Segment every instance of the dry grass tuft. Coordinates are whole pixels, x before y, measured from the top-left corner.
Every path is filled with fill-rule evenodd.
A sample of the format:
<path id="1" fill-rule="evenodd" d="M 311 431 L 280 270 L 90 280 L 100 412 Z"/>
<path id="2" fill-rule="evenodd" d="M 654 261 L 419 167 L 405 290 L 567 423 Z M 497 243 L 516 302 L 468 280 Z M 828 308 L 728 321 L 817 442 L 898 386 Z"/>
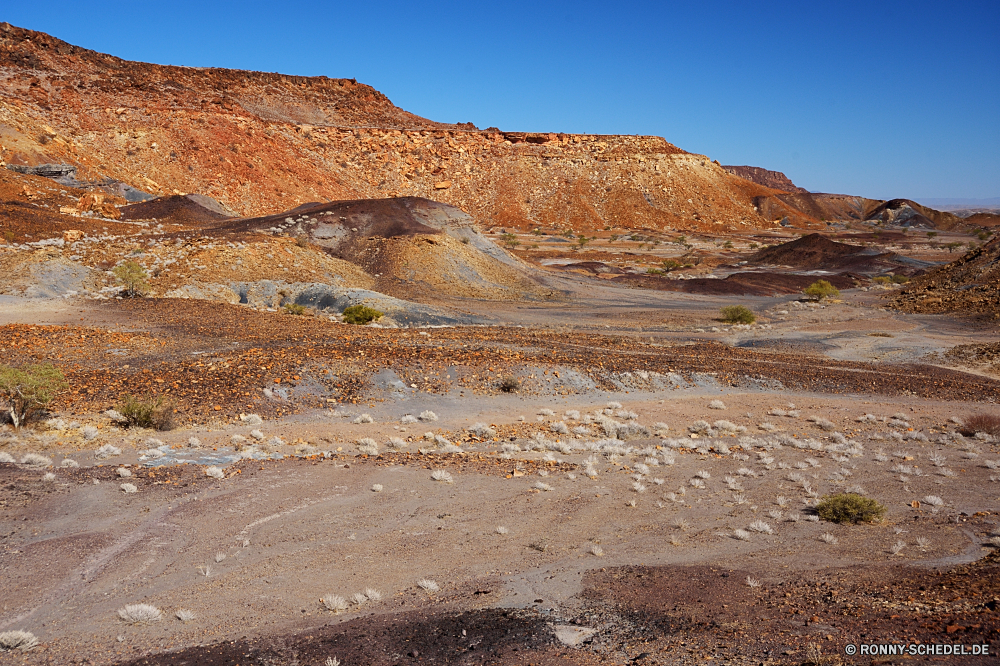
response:
<path id="1" fill-rule="evenodd" d="M 121 620 L 129 624 L 146 624 L 158 621 L 162 618 L 162 612 L 156 607 L 149 604 L 129 604 L 118 610 L 118 614 Z"/>

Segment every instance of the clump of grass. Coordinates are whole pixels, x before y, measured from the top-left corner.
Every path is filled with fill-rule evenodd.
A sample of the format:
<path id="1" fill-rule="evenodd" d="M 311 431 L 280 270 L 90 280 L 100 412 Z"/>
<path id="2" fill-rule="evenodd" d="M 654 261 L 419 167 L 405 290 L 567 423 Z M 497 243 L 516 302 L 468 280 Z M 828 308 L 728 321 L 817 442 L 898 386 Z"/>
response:
<path id="1" fill-rule="evenodd" d="M 745 306 L 739 305 L 733 305 L 729 306 L 725 306 L 721 308 L 721 318 L 723 322 L 731 324 L 751 324 L 755 322 L 756 318 L 753 312 Z"/>
<path id="2" fill-rule="evenodd" d="M 774 532 L 772 527 L 764 521 L 758 520 L 749 524 L 748 529 L 756 532 L 768 534 L 773 534 Z"/>
<path id="3" fill-rule="evenodd" d="M 377 483 L 372 485 L 371 490 L 371 491 L 376 493 L 380 493 L 384 490 L 382 484 L 377 484 Z"/>
<path id="4" fill-rule="evenodd" d="M 742 541 L 750 541 L 750 533 L 745 530 L 738 529 L 734 531 L 733 536 L 735 538 Z"/>
<path id="5" fill-rule="evenodd" d="M 508 528 L 504 526 L 497 526 L 495 530 L 496 533 L 500 535 L 507 535 L 509 532 Z"/>
<path id="6" fill-rule="evenodd" d="M 121 620 L 129 624 L 147 624 L 158 621 L 162 618 L 162 612 L 155 606 L 148 604 L 131 604 L 125 606 L 118 610 L 118 614 Z"/>
<path id="7" fill-rule="evenodd" d="M 328 594 L 320 598 L 321 603 L 328 610 L 337 613 L 347 610 L 349 607 L 348 601 L 342 596 L 334 594 Z"/>
<path id="8" fill-rule="evenodd" d="M 49 458 L 40 454 L 34 453 L 28 453 L 21 457 L 20 464 L 32 469 L 40 469 L 52 466 L 52 460 Z"/>
<path id="9" fill-rule="evenodd" d="M 815 507 L 818 516 L 823 520 L 840 523 L 877 522 L 885 515 L 886 508 L 876 500 L 853 493 L 840 493 L 824 497 Z"/>
<path id="10" fill-rule="evenodd" d="M 373 423 L 374 419 L 368 414 L 366 413 L 355 417 L 352 421 L 353 424 L 364 424 Z"/>
<path id="11" fill-rule="evenodd" d="M 30 632 L 19 630 L 13 630 L 11 631 L 0 632 L 0 652 L 5 652 L 17 650 L 26 651 L 38 646 L 38 639 Z"/>
<path id="12" fill-rule="evenodd" d="M 440 590 L 440 586 L 434 581 L 429 579 L 421 579 L 416 583 L 421 589 L 430 593 L 436 592 Z"/>
<path id="13" fill-rule="evenodd" d="M 365 325 L 382 317 L 385 314 L 373 308 L 362 305 L 355 305 L 347 307 L 343 312 L 341 317 L 345 323 L 356 325 Z"/>
<path id="14" fill-rule="evenodd" d="M 121 417 L 125 427 L 131 427 L 148 428 L 162 431 L 171 429 L 174 425 L 173 406 L 165 396 L 148 396 L 138 397 L 127 394 L 121 397 L 121 401 L 115 410 Z"/>
<path id="15" fill-rule="evenodd" d="M 439 481 L 447 483 L 453 483 L 454 480 L 452 476 L 448 471 L 444 470 L 433 470 L 431 476 L 431 478 L 436 481 Z"/>
<path id="16" fill-rule="evenodd" d="M 306 312 L 306 307 L 302 305 L 294 303 L 287 303 L 282 307 L 286 314 L 295 315 L 297 316 L 302 315 Z"/>
<path id="17" fill-rule="evenodd" d="M 828 532 L 821 535 L 819 539 L 824 542 L 831 545 L 837 545 L 838 541 L 837 537 L 832 534 Z"/>
<path id="18" fill-rule="evenodd" d="M 374 456 L 378 455 L 378 445 L 376 441 L 370 438 L 363 438 L 357 441 L 357 446 L 359 453 L 366 455 L 370 455 Z"/>
<path id="19" fill-rule="evenodd" d="M 761 585 L 760 581 L 750 576 L 747 576 L 746 581 L 747 586 L 753 589 L 759 588 Z"/>
<path id="20" fill-rule="evenodd" d="M 470 434 L 480 439 L 486 439 L 496 437 L 496 430 L 484 423 L 477 423 L 467 429 Z"/>
<path id="21" fill-rule="evenodd" d="M 589 553 L 597 557 L 602 557 L 604 554 L 603 548 L 597 544 L 592 544 L 589 548 Z"/>
<path id="22" fill-rule="evenodd" d="M 221 479 L 225 477 L 225 473 L 220 467 L 216 466 L 210 466 L 205 469 L 206 476 L 217 479 Z"/>
<path id="23" fill-rule="evenodd" d="M 429 410 L 425 410 L 418 415 L 418 419 L 422 422 L 433 422 L 438 420 L 438 416 L 434 412 Z"/>
<path id="24" fill-rule="evenodd" d="M 709 409 L 722 410 L 728 409 L 727 408 L 724 402 L 716 399 L 711 401 L 708 405 Z"/>
<path id="25" fill-rule="evenodd" d="M 183 609 L 179 609 L 175 614 L 175 616 L 179 621 L 184 622 L 188 622 L 193 621 L 196 617 L 195 613 L 189 610 Z"/>

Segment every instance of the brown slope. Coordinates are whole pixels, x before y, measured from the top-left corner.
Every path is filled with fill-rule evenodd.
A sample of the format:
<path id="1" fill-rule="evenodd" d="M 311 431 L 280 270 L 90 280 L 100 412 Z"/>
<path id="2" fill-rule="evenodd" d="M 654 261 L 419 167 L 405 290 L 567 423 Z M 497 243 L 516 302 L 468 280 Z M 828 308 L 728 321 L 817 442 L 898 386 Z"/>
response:
<path id="1" fill-rule="evenodd" d="M 217 234 L 235 234 L 253 231 L 294 236 L 334 258 L 354 264 L 374 278 L 373 289 L 400 298 L 430 302 L 459 298 L 498 300 L 540 299 L 548 297 L 549 290 L 539 286 L 534 277 L 535 271 L 482 236 L 471 216 L 452 206 L 416 197 L 306 204 L 281 214 L 229 222 L 212 230 Z"/>
<path id="2" fill-rule="evenodd" d="M 1000 237 L 996 237 L 987 243 L 967 253 L 956 261 L 931 271 L 915 279 L 891 299 L 892 305 L 904 311 L 932 313 L 953 312 L 968 314 L 984 314 L 1000 320 Z"/>
<path id="3" fill-rule="evenodd" d="M 122 219 L 131 220 L 154 219 L 196 226 L 215 223 L 233 217 L 214 201 L 201 195 L 172 195 L 145 202 L 125 206 L 121 209 Z"/>
<path id="4" fill-rule="evenodd" d="M 915 265 L 900 260 L 894 253 L 880 252 L 861 246 L 847 244 L 833 241 L 819 234 L 810 234 L 793 241 L 763 249 L 750 256 L 748 262 L 753 265 L 779 265 L 808 270 L 846 271 L 869 275 L 886 272 L 894 272 L 910 274 L 915 272 Z"/>
<path id="5" fill-rule="evenodd" d="M 712 230 L 753 229 L 769 223 L 753 207 L 753 198 L 775 192 L 732 175 L 704 156 L 691 155 L 658 137 L 578 135 L 489 131 L 428 121 L 397 108 L 380 92 L 351 80 L 214 69 L 197 69 L 136 63 L 75 47 L 53 37 L 3 24 L 0 31 L 0 159 L 14 164 L 69 163 L 77 166 L 80 179 L 112 178 L 159 196 L 200 191 L 241 215 L 257 217 L 312 201 L 415 196 L 441 200 L 469 212 L 485 224 L 525 229 L 537 226 L 585 231 L 611 226 L 640 229 Z"/>

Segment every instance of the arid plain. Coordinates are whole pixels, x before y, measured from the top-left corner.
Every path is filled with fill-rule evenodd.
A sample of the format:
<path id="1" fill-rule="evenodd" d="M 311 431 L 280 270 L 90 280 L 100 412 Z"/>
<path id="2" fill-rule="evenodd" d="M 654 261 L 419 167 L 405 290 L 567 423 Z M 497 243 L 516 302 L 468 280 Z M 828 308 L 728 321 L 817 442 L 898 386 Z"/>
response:
<path id="1" fill-rule="evenodd" d="M 86 51 L 40 33 L 0 23 L 0 365 L 53 364 L 66 385 L 26 427 L 0 426 L 0 627 L 0 644 L 28 632 L 37 644 L 0 652 L 0 664 L 824 664 L 873 662 L 844 654 L 847 645 L 890 642 L 1000 645 L 1000 425 L 1000 249 L 994 213 L 945 214 L 911 202 L 805 192 L 774 171 L 724 166 L 656 138 L 534 134 L 436 123 L 399 110 L 383 95 L 357 81 L 153 66 Z M 851 524 L 823 520 L 816 504 L 840 492 L 874 499 L 886 509 L 881 520 Z M 127 423 L 127 396 L 160 405 L 158 429 Z M 359 304 L 381 314 L 364 326 L 348 323 Z M 987 664 L 996 656 L 950 656 L 942 663 Z M 822 299 L 803 292 L 821 279 L 832 288 Z M 725 315 L 739 305 L 753 321 Z"/>

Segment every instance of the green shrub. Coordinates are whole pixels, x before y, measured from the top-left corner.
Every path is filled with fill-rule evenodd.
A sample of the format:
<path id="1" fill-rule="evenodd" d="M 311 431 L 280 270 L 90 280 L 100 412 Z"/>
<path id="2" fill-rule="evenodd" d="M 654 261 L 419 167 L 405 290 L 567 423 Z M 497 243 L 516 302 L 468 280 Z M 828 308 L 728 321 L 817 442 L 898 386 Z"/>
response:
<path id="1" fill-rule="evenodd" d="M 354 305 L 346 308 L 343 312 L 343 322 L 356 325 L 364 325 L 369 323 L 382 317 L 384 313 L 372 308 L 362 305 Z"/>
<path id="2" fill-rule="evenodd" d="M 889 284 L 892 279 L 888 276 L 877 276 L 872 279 L 873 283 L 882 285 Z"/>
<path id="3" fill-rule="evenodd" d="M 803 290 L 805 295 L 821 300 L 824 298 L 832 298 L 841 296 L 839 290 L 826 280 L 818 280 Z"/>
<path id="4" fill-rule="evenodd" d="M 826 521 L 841 523 L 875 522 L 883 518 L 887 508 L 875 500 L 855 493 L 840 493 L 825 496 L 815 507 L 820 518 Z"/>
<path id="5" fill-rule="evenodd" d="M 904 284 L 910 281 L 910 277 L 903 275 L 894 275 L 890 277 L 893 284 Z"/>
<path id="6" fill-rule="evenodd" d="M 735 324 L 751 324 L 755 322 L 756 318 L 753 312 L 744 306 L 739 305 L 721 307 L 721 317 L 723 322 Z"/>
<path id="7" fill-rule="evenodd" d="M 662 266 L 664 271 L 672 271 L 678 269 L 682 267 L 681 263 L 675 260 L 671 259 L 667 259 L 662 262 Z"/>
<path id="8" fill-rule="evenodd" d="M 148 274 L 144 267 L 134 260 L 128 260 L 113 268 L 112 272 L 118 281 L 124 288 L 124 295 L 130 298 L 141 297 L 149 292 L 150 286 L 146 281 Z"/>
<path id="9" fill-rule="evenodd" d="M 7 412 L 15 429 L 19 429 L 31 418 L 46 408 L 59 393 L 69 387 L 61 370 L 48 363 L 20 367 L 8 366 L 0 366 L 0 396 L 7 404 Z"/>
<path id="10" fill-rule="evenodd" d="M 148 428 L 158 430 L 170 430 L 173 426 L 173 405 L 163 396 L 149 396 L 137 397 L 127 394 L 122 396 L 121 401 L 116 408 L 117 412 L 123 416 L 126 427 L 133 427 Z"/>
<path id="11" fill-rule="evenodd" d="M 520 243 L 517 239 L 516 235 L 512 233 L 504 233 L 501 237 L 504 243 L 507 247 L 512 249 L 517 247 Z"/>
<path id="12" fill-rule="evenodd" d="M 284 311 L 288 314 L 295 315 L 302 315 L 306 312 L 306 307 L 302 305 L 294 303 L 286 303 L 283 307 Z"/>

